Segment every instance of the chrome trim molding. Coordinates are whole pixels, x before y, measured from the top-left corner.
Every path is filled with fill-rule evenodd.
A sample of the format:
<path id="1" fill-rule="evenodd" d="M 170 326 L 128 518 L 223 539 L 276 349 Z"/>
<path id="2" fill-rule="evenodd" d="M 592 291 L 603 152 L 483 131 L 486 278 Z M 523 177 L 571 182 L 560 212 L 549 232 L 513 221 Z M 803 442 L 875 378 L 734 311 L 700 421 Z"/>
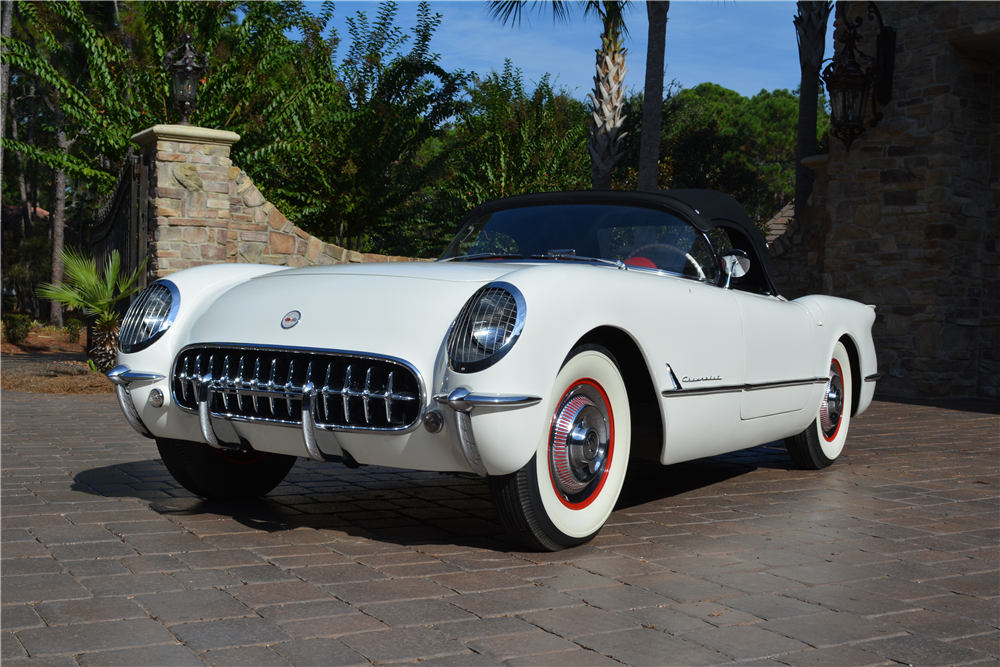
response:
<path id="1" fill-rule="evenodd" d="M 829 378 L 816 378 L 755 384 L 732 385 L 692 389 L 664 390 L 660 392 L 662 396 L 704 395 L 741 392 L 745 391 L 749 392 L 767 389 L 828 383 Z"/>
<path id="2" fill-rule="evenodd" d="M 188 345 L 180 351 L 173 362 L 171 389 L 175 401 L 182 409 L 190 412 L 201 411 L 200 400 L 197 408 L 190 407 L 189 391 L 204 381 L 201 371 L 203 354 L 208 352 L 208 364 L 213 366 L 216 355 L 222 359 L 222 377 L 210 380 L 209 390 L 221 394 L 222 404 L 216 403 L 212 416 L 232 421 L 274 424 L 304 429 L 301 415 L 294 415 L 293 402 L 302 402 L 307 387 L 313 388 L 307 404 L 310 409 L 311 428 L 337 432 L 374 432 L 407 433 L 419 426 L 421 417 L 418 408 L 412 421 L 394 426 L 370 426 L 375 419 L 372 401 L 382 401 L 386 423 L 391 425 L 393 406 L 396 402 L 412 403 L 422 407 L 425 395 L 423 381 L 419 372 L 410 362 L 390 356 L 339 350 L 277 346 L 252 346 L 235 344 L 208 343 Z M 394 371 L 390 371 L 385 390 L 372 389 L 372 367 L 355 369 L 355 365 L 363 366 L 366 361 L 400 366 L 411 374 L 417 390 L 417 396 L 393 390 Z M 296 367 L 295 357 L 288 361 L 284 382 L 278 380 L 278 354 L 289 355 L 311 355 L 327 357 L 326 370 L 320 369 L 317 376 L 313 377 L 313 359 L 308 361 L 301 386 L 291 379 Z M 322 399 L 323 414 L 329 415 L 338 398 L 344 412 L 344 421 L 351 422 L 351 399 L 361 399 L 365 425 L 325 423 L 316 420 L 319 403 Z M 338 389 L 330 385 L 334 359 L 338 357 L 345 369 L 342 386 Z M 240 414 L 248 400 L 252 402 L 254 412 L 259 410 L 262 400 L 267 401 L 270 414 L 266 416 Z M 364 389 L 353 386 L 352 379 L 354 369 L 365 374 Z M 251 361 L 250 377 L 246 378 L 245 357 L 256 354 L 258 359 Z M 205 350 L 194 357 L 195 369 L 191 369 L 190 350 Z M 269 363 L 261 364 L 261 356 L 272 355 Z M 279 417 L 280 411 L 287 411 L 287 418 Z"/>
<path id="3" fill-rule="evenodd" d="M 128 388 L 126 385 L 119 384 L 115 386 L 115 392 L 120 407 L 127 422 L 141 435 L 147 438 L 153 439 L 154 435 L 144 425 L 136 410 Z"/>
<path id="4" fill-rule="evenodd" d="M 435 401 L 450 408 L 450 412 L 463 453 L 470 468 L 477 474 L 484 477 L 488 474 L 479 453 L 471 421 L 471 413 L 474 408 L 511 407 L 526 407 L 539 403 L 542 399 L 536 396 L 509 394 L 474 394 L 466 387 L 458 387 L 449 394 L 438 394 L 433 397 Z"/>
<path id="5" fill-rule="evenodd" d="M 129 390 L 129 384 L 135 380 L 163 379 L 163 377 L 152 373 L 132 372 L 127 365 L 120 365 L 109 371 L 106 375 L 115 386 L 115 393 L 121 410 L 126 420 L 140 435 L 152 439 L 153 435 L 143 423 L 137 412 Z"/>
<path id="6" fill-rule="evenodd" d="M 106 376 L 113 384 L 126 386 L 135 381 L 158 381 L 166 378 L 164 375 L 155 373 L 130 370 L 128 366 L 123 365 L 119 365 L 107 373 Z"/>
<path id="7" fill-rule="evenodd" d="M 447 395 L 443 394 L 434 395 L 434 399 L 439 403 L 445 404 L 457 411 L 466 412 L 475 407 L 526 407 L 539 403 L 542 399 L 536 396 L 512 394 L 474 394 L 468 389 L 464 387 L 459 387 Z"/>
<path id="8" fill-rule="evenodd" d="M 304 444 L 309 455 L 313 459 L 322 462 L 342 462 L 342 457 L 335 455 L 328 455 L 321 451 L 316 439 L 315 405 L 316 391 L 314 386 L 310 381 L 303 387 L 302 398 L 302 427 Z"/>
<path id="9" fill-rule="evenodd" d="M 864 379 L 865 382 L 877 382 L 883 378 L 883 374 L 879 372 L 866 376 Z"/>

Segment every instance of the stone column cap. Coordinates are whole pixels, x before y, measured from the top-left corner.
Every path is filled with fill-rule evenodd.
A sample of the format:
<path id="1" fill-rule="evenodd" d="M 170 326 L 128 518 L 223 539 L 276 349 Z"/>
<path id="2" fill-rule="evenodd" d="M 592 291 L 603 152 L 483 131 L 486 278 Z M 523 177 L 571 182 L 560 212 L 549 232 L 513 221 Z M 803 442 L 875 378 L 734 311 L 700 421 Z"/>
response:
<path id="1" fill-rule="evenodd" d="M 205 128 L 189 125 L 167 124 L 159 124 L 134 134 L 131 138 L 132 142 L 140 146 L 146 145 L 155 141 L 171 141 L 187 143 L 213 144 L 218 145 L 230 146 L 239 141 L 240 135 L 235 132 Z"/>
<path id="2" fill-rule="evenodd" d="M 801 164 L 815 171 L 825 170 L 827 167 L 830 159 L 828 154 L 818 154 L 801 159 Z"/>

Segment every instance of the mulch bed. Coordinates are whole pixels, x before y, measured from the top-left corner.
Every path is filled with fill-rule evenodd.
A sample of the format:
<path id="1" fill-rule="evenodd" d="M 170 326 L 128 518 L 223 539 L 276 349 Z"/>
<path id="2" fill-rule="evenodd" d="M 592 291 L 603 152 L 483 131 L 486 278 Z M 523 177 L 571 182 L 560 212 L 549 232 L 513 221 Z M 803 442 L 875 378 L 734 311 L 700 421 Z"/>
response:
<path id="1" fill-rule="evenodd" d="M 0 340 L 0 354 L 7 355 L 58 353 L 86 354 L 86 332 L 81 332 L 79 339 L 76 343 L 70 342 L 67 332 L 57 329 L 36 327 L 29 334 L 26 340 L 16 345 L 9 343 L 6 339 Z"/>
<path id="2" fill-rule="evenodd" d="M 5 340 L 0 341 L 0 387 L 6 390 L 40 393 L 65 394 L 113 394 L 114 387 L 103 374 L 91 371 L 87 364 L 81 361 L 44 361 L 45 355 L 86 354 L 85 334 L 81 333 L 79 342 L 70 342 L 65 331 L 36 327 L 22 344 L 13 345 Z M 15 364 L 5 363 L 9 358 L 30 355 L 40 361 Z"/>
<path id="3" fill-rule="evenodd" d="M 14 368 L 4 368 L 0 376 L 0 385 L 5 390 L 40 393 L 63 394 L 112 394 L 115 388 L 103 374 L 93 372 L 86 363 L 74 361 L 60 361 L 58 362 L 28 363 Z"/>

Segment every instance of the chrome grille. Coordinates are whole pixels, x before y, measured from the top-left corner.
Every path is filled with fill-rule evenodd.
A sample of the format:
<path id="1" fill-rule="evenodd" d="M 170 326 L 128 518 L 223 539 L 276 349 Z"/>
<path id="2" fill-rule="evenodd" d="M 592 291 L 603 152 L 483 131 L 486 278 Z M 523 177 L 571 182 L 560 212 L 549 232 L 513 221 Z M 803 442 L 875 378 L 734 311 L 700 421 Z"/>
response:
<path id="1" fill-rule="evenodd" d="M 318 428 L 345 430 L 403 430 L 414 424 L 419 416 L 421 404 L 421 388 L 415 371 L 403 361 L 346 352 L 317 351 L 297 349 L 267 349 L 232 346 L 197 346 L 184 349 L 175 360 L 172 378 L 173 399 L 182 407 L 192 411 L 198 409 L 199 388 L 207 381 L 209 392 L 209 408 L 213 416 L 231 419 L 257 420 L 294 425 L 302 424 L 302 396 L 304 391 L 312 391 L 315 423 Z"/>

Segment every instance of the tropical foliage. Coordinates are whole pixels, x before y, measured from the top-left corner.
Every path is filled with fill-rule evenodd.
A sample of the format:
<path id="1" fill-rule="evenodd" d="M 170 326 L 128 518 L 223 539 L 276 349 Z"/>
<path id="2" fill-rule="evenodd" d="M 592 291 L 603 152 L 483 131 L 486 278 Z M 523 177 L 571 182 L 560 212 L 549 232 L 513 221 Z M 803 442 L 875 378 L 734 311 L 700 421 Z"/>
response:
<path id="1" fill-rule="evenodd" d="M 121 269 L 121 259 L 118 251 L 113 251 L 108 255 L 105 265 L 99 270 L 96 260 L 71 248 L 60 251 L 61 259 L 65 267 L 65 279 L 58 283 L 47 283 L 40 285 L 37 291 L 42 297 L 61 304 L 94 319 L 94 347 L 88 352 L 98 370 L 106 372 L 114 368 L 121 314 L 115 309 L 116 304 L 136 292 L 139 279 L 145 269 L 145 260 L 130 274 L 122 274 Z"/>
<path id="2" fill-rule="evenodd" d="M 433 257 L 444 247 L 458 217 L 481 201 L 524 192 L 587 188 L 593 185 L 587 128 L 594 123 L 591 105 L 552 85 L 548 76 L 528 85 L 513 61 L 488 74 L 444 70 L 432 44 L 442 18 L 423 3 L 411 30 L 397 26 L 398 6 L 386 1 L 370 16 L 358 11 L 349 17 L 346 36 L 332 31 L 333 3 L 311 9 L 301 2 L 166 2 L 28 2 L 13 2 L 11 36 L 3 39 L 4 63 L 11 65 L 3 137 L 3 271 L 6 294 L 17 293 L 15 308 L 41 319 L 45 315 L 32 290 L 41 280 L 63 285 L 64 246 L 86 248 L 86 224 L 107 197 L 136 133 L 154 124 L 176 122 L 169 79 L 161 61 L 186 32 L 211 60 L 191 123 L 240 133 L 231 158 L 293 223 L 325 240 L 360 251 Z M 733 194 L 762 222 L 792 197 L 797 94 L 772 90 L 747 99 L 711 83 L 684 91 L 675 85 L 666 91 L 659 145 L 659 187 L 713 187 Z M 611 112 L 622 122 L 614 187 L 635 189 L 643 98 L 638 94 Z M 620 3 L 591 3 L 605 27 L 608 46 L 621 47 Z M 818 137 L 825 136 L 823 104 L 819 98 Z"/>

